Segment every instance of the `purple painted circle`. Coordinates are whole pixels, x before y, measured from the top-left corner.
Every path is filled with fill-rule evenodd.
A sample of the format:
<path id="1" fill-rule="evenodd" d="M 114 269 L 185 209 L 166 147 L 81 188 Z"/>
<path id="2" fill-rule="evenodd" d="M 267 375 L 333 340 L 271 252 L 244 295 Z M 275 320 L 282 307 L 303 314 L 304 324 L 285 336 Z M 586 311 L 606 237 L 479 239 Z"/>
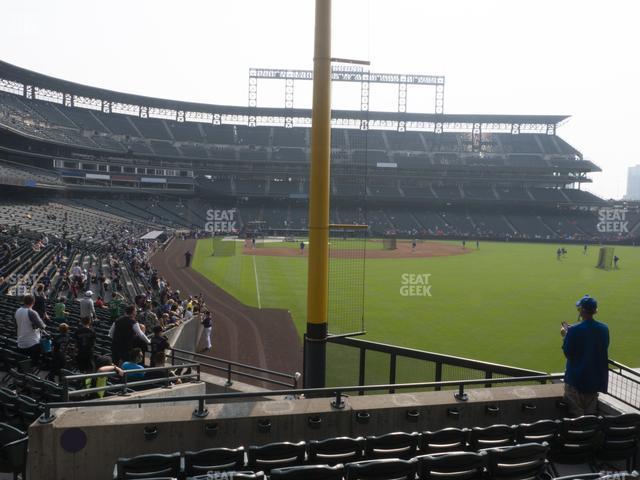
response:
<path id="1" fill-rule="evenodd" d="M 76 428 L 71 428 L 65 430 L 62 434 L 60 440 L 61 447 L 68 453 L 77 453 L 85 447 L 87 443 L 87 437 L 85 433 L 82 429 Z"/>

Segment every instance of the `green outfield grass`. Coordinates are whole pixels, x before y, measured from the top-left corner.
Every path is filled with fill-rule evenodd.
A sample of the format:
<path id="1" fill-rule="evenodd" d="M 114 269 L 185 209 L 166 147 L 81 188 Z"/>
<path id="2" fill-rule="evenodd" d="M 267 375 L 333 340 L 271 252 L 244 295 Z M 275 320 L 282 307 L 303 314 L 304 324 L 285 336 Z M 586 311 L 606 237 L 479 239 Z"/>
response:
<path id="1" fill-rule="evenodd" d="M 564 366 L 559 329 L 561 321 L 575 322 L 576 316 L 575 301 L 587 292 L 600 302 L 599 319 L 608 323 L 611 330 L 610 357 L 634 367 L 640 367 L 640 248 L 616 247 L 616 254 L 621 258 L 619 271 L 596 270 L 597 247 L 589 247 L 588 256 L 582 256 L 582 246 L 567 245 L 568 255 L 561 261 L 556 260 L 555 251 L 558 245 L 493 243 L 483 242 L 478 250 L 466 255 L 427 258 L 367 260 L 365 305 L 366 339 L 550 372 L 562 371 Z M 258 307 L 258 289 L 261 307 L 278 307 L 290 310 L 300 333 L 305 329 L 307 258 L 245 256 L 239 253 L 234 257 L 211 257 L 211 240 L 202 240 L 198 242 L 193 267 L 245 303 Z M 401 291 L 402 274 L 430 274 L 431 296 L 402 296 Z"/>

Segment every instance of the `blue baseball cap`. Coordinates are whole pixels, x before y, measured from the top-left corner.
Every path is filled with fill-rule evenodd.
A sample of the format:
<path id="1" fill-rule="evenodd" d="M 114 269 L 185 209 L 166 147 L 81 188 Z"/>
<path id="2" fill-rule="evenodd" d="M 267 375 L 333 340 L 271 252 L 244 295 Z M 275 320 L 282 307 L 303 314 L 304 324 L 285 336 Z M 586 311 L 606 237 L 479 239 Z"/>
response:
<path id="1" fill-rule="evenodd" d="M 580 299 L 576 302 L 576 308 L 583 308 L 588 311 L 593 312 L 597 311 L 598 305 L 597 300 L 589 295 L 587 294 Z"/>

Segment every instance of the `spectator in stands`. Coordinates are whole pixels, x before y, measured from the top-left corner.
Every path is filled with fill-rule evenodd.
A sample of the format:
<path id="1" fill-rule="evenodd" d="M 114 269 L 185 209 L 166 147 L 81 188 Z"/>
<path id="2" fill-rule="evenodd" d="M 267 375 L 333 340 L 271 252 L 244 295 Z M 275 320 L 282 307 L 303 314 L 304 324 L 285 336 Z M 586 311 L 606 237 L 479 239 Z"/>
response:
<path id="1" fill-rule="evenodd" d="M 96 335 L 94 331 L 91 327 L 91 319 L 89 316 L 81 317 L 81 326 L 75 331 L 76 356 L 76 360 L 78 368 L 82 373 L 89 373 L 94 371 L 94 350 L 96 339 Z"/>
<path id="2" fill-rule="evenodd" d="M 127 361 L 122 363 L 122 368 L 124 371 L 139 370 L 144 369 L 144 366 L 142 365 L 143 359 L 143 355 L 142 351 L 138 348 L 134 348 L 129 352 Z M 127 379 L 131 381 L 142 380 L 144 379 L 144 372 L 140 372 L 127 375 Z"/>
<path id="3" fill-rule="evenodd" d="M 97 368 L 96 373 L 107 373 L 116 372 L 121 378 L 124 374 L 124 370 L 113 364 L 112 358 L 107 355 L 103 355 L 96 359 L 96 366 Z M 108 376 L 98 378 L 88 379 L 85 382 L 85 387 L 90 388 L 105 387 L 107 384 Z M 105 392 L 103 391 L 96 394 L 97 398 L 104 398 Z"/>
<path id="4" fill-rule="evenodd" d="M 18 352 L 29 356 L 35 365 L 41 361 L 42 349 L 40 342 L 42 333 L 46 333 L 46 327 L 39 315 L 32 308 L 34 304 L 34 297 L 26 294 L 23 298 L 23 306 L 16 310 L 15 316 L 17 331 L 17 348 Z"/>
<path id="5" fill-rule="evenodd" d="M 65 321 L 67 316 L 65 301 L 64 297 L 60 297 L 57 301 L 54 306 L 54 320 L 59 323 Z"/>
<path id="6" fill-rule="evenodd" d="M 608 385 L 608 360 L 609 330 L 607 325 L 598 321 L 593 318 L 597 311 L 598 305 L 595 298 L 586 295 L 576 303 L 581 320 L 579 323 L 570 326 L 564 321 L 561 330 L 561 334 L 564 338 L 562 349 L 566 357 L 565 384 L 564 396 L 569 408 L 570 414 L 576 416 L 596 414 L 598 392 L 606 393 Z"/>
<path id="7" fill-rule="evenodd" d="M 152 331 L 155 326 L 159 324 L 158 318 L 155 313 L 151 310 L 151 302 L 145 302 L 143 306 L 143 310 L 138 316 L 138 322 L 143 325 L 144 325 L 147 331 Z"/>
<path id="8" fill-rule="evenodd" d="M 171 347 L 166 336 L 162 335 L 162 328 L 159 324 L 153 327 L 153 337 L 151 338 L 150 349 L 150 367 L 157 367 L 164 366 L 165 360 L 165 351 Z"/>
<path id="9" fill-rule="evenodd" d="M 113 293 L 111 301 L 109 303 L 109 308 L 111 321 L 116 321 L 121 315 L 122 317 L 123 311 L 124 299 L 122 295 L 118 293 Z"/>
<path id="10" fill-rule="evenodd" d="M 203 351 L 209 351 L 212 347 L 211 343 L 212 325 L 212 319 L 211 312 L 207 310 L 204 313 L 204 317 L 201 323 L 203 327 L 203 333 L 206 345 Z"/>
<path id="11" fill-rule="evenodd" d="M 46 300 L 44 290 L 44 285 L 39 282 L 36 287 L 34 298 L 34 303 L 33 310 L 38 313 L 38 314 L 43 321 L 47 321 L 49 317 L 46 312 Z"/>
<path id="12" fill-rule="evenodd" d="M 110 328 L 109 335 L 112 339 L 112 358 L 115 363 L 119 363 L 126 358 L 133 346 L 134 340 L 136 337 L 148 344 L 149 340 L 140 328 L 140 324 L 136 320 L 136 310 L 134 305 L 130 305 L 125 308 L 125 315 L 116 320 Z"/>
<path id="13" fill-rule="evenodd" d="M 101 309 L 106 307 L 105 301 L 104 300 L 102 296 L 98 296 L 94 304 L 95 307 Z"/>
<path id="14" fill-rule="evenodd" d="M 66 368 L 67 364 L 67 357 L 70 355 L 71 345 L 69 333 L 69 326 L 65 323 L 61 323 L 59 326 L 59 334 L 53 339 L 53 347 L 51 368 L 46 378 L 51 381 L 55 381 L 56 376 L 59 376 L 62 369 Z"/>
<path id="15" fill-rule="evenodd" d="M 11 260 L 12 256 L 12 251 L 10 246 L 5 241 L 0 248 L 1 252 L 0 257 L 0 275 L 4 272 L 5 267 L 8 265 Z"/>
<path id="16" fill-rule="evenodd" d="M 91 290 L 87 290 L 84 295 L 84 297 L 79 301 L 80 307 L 80 318 L 89 317 L 93 320 L 95 320 L 96 316 L 94 307 L 94 303 L 92 297 L 93 293 Z"/>

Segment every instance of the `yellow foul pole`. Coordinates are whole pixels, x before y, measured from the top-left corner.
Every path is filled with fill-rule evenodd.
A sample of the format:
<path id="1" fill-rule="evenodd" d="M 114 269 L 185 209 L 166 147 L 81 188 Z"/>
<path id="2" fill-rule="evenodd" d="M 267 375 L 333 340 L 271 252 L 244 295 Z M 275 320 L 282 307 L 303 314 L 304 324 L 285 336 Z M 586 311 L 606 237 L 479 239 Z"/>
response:
<path id="1" fill-rule="evenodd" d="M 311 161 L 309 211 L 309 250 L 307 304 L 307 331 L 305 349 L 305 387 L 310 388 L 325 386 L 327 320 L 328 302 L 329 216 L 331 131 L 331 98 L 330 94 L 331 80 L 331 0 L 315 0 L 315 32 L 311 145 Z"/>

